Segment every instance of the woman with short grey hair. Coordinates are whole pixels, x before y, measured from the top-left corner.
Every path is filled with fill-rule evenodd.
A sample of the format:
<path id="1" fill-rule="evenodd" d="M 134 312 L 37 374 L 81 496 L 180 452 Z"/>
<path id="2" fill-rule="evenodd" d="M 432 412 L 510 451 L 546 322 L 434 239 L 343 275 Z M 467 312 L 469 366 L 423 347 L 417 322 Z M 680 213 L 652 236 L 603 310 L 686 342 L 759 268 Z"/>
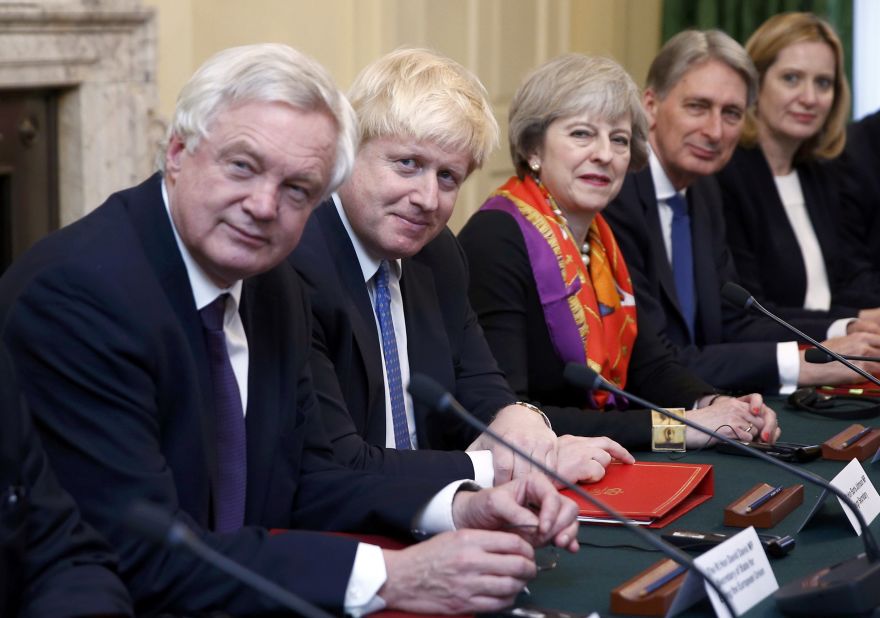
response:
<path id="1" fill-rule="evenodd" d="M 467 254 L 471 271 L 470 296 L 489 343 L 512 388 L 524 399 L 542 404 L 558 434 L 607 435 L 630 449 L 651 447 L 651 419 L 649 410 L 622 411 L 628 403 L 598 390 L 590 392 L 566 384 L 562 374 L 567 363 L 586 364 L 610 382 L 663 404 L 690 407 L 697 401 L 709 405 L 713 389 L 672 359 L 656 334 L 656 327 L 639 320 L 628 270 L 612 231 L 600 213 L 618 194 L 628 171 L 640 169 L 647 161 L 648 124 L 635 83 L 619 65 L 610 59 L 570 54 L 553 59 L 530 74 L 514 96 L 509 117 L 510 152 L 517 172 L 491 195 L 458 236 Z M 690 418 L 714 429 L 737 424 L 731 408 L 717 403 L 688 413 Z M 686 442 L 693 446 L 707 441 L 697 433 L 687 431 Z"/>

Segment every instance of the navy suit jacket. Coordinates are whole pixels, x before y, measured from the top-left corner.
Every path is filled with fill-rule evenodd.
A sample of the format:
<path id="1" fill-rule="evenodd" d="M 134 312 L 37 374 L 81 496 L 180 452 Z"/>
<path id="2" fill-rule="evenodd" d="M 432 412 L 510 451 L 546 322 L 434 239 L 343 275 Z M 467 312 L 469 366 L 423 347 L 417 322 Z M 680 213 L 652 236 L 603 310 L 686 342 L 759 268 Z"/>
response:
<path id="1" fill-rule="evenodd" d="M 806 270 L 798 243 L 783 206 L 768 163 L 759 147 L 749 148 L 738 147 L 730 162 L 717 176 L 721 187 L 728 241 L 743 285 L 762 303 L 769 302 L 787 317 L 800 317 L 820 312 L 806 312 L 803 307 L 806 290 Z M 826 164 L 814 161 L 796 166 L 808 214 L 821 249 L 831 290 L 831 310 L 824 314 L 833 317 L 853 317 L 859 308 L 880 306 L 880 281 L 868 262 L 842 239 L 840 217 L 840 190 L 838 180 Z"/>
<path id="2" fill-rule="evenodd" d="M 848 126 L 845 152 L 833 164 L 833 174 L 837 174 L 841 179 L 842 192 L 840 209 L 843 241 L 847 246 L 855 248 L 862 253 L 863 258 L 868 260 L 875 271 L 880 271 L 880 178 L 877 172 L 880 167 L 880 110 Z"/>
<path id="3" fill-rule="evenodd" d="M 720 289 L 726 281 L 739 281 L 725 240 L 724 223 L 720 210 L 720 192 L 713 177 L 700 178 L 687 190 L 691 223 L 697 305 L 695 341 L 691 340 L 677 297 L 672 270 L 667 255 L 660 225 L 656 193 L 649 167 L 639 172 L 628 174 L 617 198 L 609 205 L 604 214 L 612 227 L 630 271 L 636 293 L 637 306 L 657 327 L 667 346 L 679 361 L 716 387 L 739 391 L 764 390 L 779 387 L 775 342 L 792 340 L 790 333 L 766 318 L 750 315 L 722 300 Z M 803 321 L 799 324 L 813 336 L 823 339 L 829 320 Z"/>
<path id="4" fill-rule="evenodd" d="M 308 286 L 315 323 L 313 361 L 316 386 L 321 401 L 324 421 L 338 458 L 350 466 L 394 473 L 445 477 L 452 473 L 457 478 L 474 475 L 469 457 L 461 452 L 385 450 L 385 393 L 379 337 L 369 293 L 354 248 L 332 200 L 327 200 L 312 215 L 300 243 L 289 259 Z M 501 408 L 515 401 L 487 346 L 467 299 L 467 270 L 460 247 L 447 229 L 412 258 L 402 260 L 401 288 L 406 325 L 410 374 L 419 373 L 429 376 L 446 388 L 468 409 L 487 422 Z M 464 449 L 478 434 L 450 414 L 439 413 L 415 402 L 416 430 L 420 449 Z"/>
<path id="5" fill-rule="evenodd" d="M 185 553 L 155 546 L 124 529 L 124 512 L 136 498 L 157 502 L 180 517 L 209 545 L 315 603 L 338 608 L 342 603 L 356 548 L 354 540 L 308 532 L 268 535 L 269 528 L 302 528 L 383 533 L 409 529 L 413 515 L 443 484 L 397 480 L 350 471 L 335 464 L 318 416 L 309 367 L 311 321 L 307 299 L 297 276 L 287 263 L 244 282 L 240 310 L 249 345 L 248 405 L 246 418 L 248 471 L 245 527 L 235 534 L 213 534 L 211 508 L 216 466 L 211 386 L 204 336 L 185 268 L 161 197 L 159 174 L 137 187 L 116 194 L 94 212 L 40 242 L 15 263 L 0 280 L 0 305 L 5 319 L 4 338 L 13 356 L 23 389 L 61 481 L 78 502 L 85 518 L 107 537 L 120 556 L 120 567 L 140 612 L 196 612 L 220 608 L 234 614 L 278 609 L 271 602 Z"/>
<path id="6" fill-rule="evenodd" d="M 116 561 L 105 542 L 90 528 L 83 523 L 72 499 L 58 484 L 26 409 L 15 387 L 15 378 L 5 353 L 0 352 L 0 503 L 0 616 L 56 617 L 94 615 L 132 615 L 132 607 L 128 592 L 115 574 Z"/>

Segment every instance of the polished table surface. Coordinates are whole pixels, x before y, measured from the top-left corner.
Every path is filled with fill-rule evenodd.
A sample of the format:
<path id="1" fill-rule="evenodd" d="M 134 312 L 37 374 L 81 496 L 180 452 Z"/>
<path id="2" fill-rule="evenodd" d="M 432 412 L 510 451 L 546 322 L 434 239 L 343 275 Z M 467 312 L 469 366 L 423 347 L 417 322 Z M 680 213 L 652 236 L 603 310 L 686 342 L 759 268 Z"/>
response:
<path id="1" fill-rule="evenodd" d="M 715 476 L 715 492 L 713 498 L 662 529 L 648 531 L 656 535 L 678 528 L 706 532 L 736 533 L 739 529 L 723 526 L 723 509 L 758 482 L 787 486 L 804 483 L 804 503 L 774 528 L 756 531 L 795 537 L 797 545 L 789 555 L 781 559 L 771 559 L 770 564 L 780 586 L 862 552 L 863 545 L 833 495 L 801 534 L 796 532 L 822 491 L 781 469 L 756 459 L 693 449 L 680 461 L 713 464 Z M 610 613 L 610 591 L 663 557 L 658 552 L 624 547 L 599 548 L 586 543 L 602 545 L 635 545 L 644 548 L 645 543 L 626 529 L 613 526 L 580 525 L 581 550 L 576 554 L 561 553 L 556 569 L 542 572 L 529 586 L 530 598 L 520 597 L 527 604 L 585 615 L 595 611 L 603 616 L 616 615 Z M 780 398 L 768 401 L 778 413 L 784 441 L 819 444 L 854 423 L 880 427 L 880 418 L 856 421 L 831 419 L 788 408 Z M 830 480 L 848 463 L 819 459 L 806 464 L 794 464 Z M 771 596 L 745 614 L 751 616 L 781 616 Z M 880 463 L 872 465 L 868 459 L 861 463 L 875 487 L 880 486 Z M 714 615 L 707 600 L 681 615 L 686 616 L 707 616 Z M 651 461 L 673 460 L 667 454 L 641 453 L 636 458 Z M 869 526 L 876 537 L 880 537 L 880 516 Z"/>

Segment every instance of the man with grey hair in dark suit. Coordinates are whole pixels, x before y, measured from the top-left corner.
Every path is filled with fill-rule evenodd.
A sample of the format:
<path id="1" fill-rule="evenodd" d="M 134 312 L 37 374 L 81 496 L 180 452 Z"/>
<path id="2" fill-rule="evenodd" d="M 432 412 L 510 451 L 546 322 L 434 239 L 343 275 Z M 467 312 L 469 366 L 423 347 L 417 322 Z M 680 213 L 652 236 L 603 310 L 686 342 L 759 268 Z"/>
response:
<path id="1" fill-rule="evenodd" d="M 675 36 L 664 45 L 650 67 L 643 99 L 650 125 L 649 167 L 628 175 L 620 193 L 605 213 L 618 241 L 632 277 L 639 310 L 653 322 L 678 360 L 714 386 L 738 392 L 793 390 L 796 385 L 823 384 L 852 380 L 856 375 L 836 364 L 819 365 L 807 363 L 787 330 L 766 319 L 750 315 L 722 300 L 720 289 L 725 282 L 738 280 L 725 237 L 720 191 L 714 176 L 729 160 L 741 134 L 746 108 L 755 101 L 758 74 L 743 47 L 723 32 L 687 30 Z M 867 332 L 828 341 L 842 353 L 876 355 L 880 350 L 880 338 Z M 818 339 L 835 335 L 830 320 L 802 319 L 796 325 Z"/>

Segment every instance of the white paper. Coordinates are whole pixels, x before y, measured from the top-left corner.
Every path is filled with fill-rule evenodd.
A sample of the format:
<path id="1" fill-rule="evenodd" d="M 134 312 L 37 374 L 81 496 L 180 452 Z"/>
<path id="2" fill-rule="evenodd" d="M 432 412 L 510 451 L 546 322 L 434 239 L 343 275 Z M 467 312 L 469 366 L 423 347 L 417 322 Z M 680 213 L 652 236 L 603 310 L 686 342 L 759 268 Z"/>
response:
<path id="1" fill-rule="evenodd" d="M 741 615 L 769 596 L 778 589 L 778 584 L 763 547 L 754 528 L 750 527 L 694 559 L 694 563 L 717 582 L 729 600 L 737 616 Z M 710 585 L 704 583 L 705 588 L 717 616 L 724 618 L 731 618 L 728 613 L 724 604 Z"/>
<path id="2" fill-rule="evenodd" d="M 868 524 L 872 522 L 880 512 L 880 495 L 868 477 L 860 462 L 855 458 L 829 482 L 845 493 L 860 511 Z M 861 527 L 856 516 L 844 502 L 838 498 L 848 519 L 859 536 L 861 536 Z"/>

